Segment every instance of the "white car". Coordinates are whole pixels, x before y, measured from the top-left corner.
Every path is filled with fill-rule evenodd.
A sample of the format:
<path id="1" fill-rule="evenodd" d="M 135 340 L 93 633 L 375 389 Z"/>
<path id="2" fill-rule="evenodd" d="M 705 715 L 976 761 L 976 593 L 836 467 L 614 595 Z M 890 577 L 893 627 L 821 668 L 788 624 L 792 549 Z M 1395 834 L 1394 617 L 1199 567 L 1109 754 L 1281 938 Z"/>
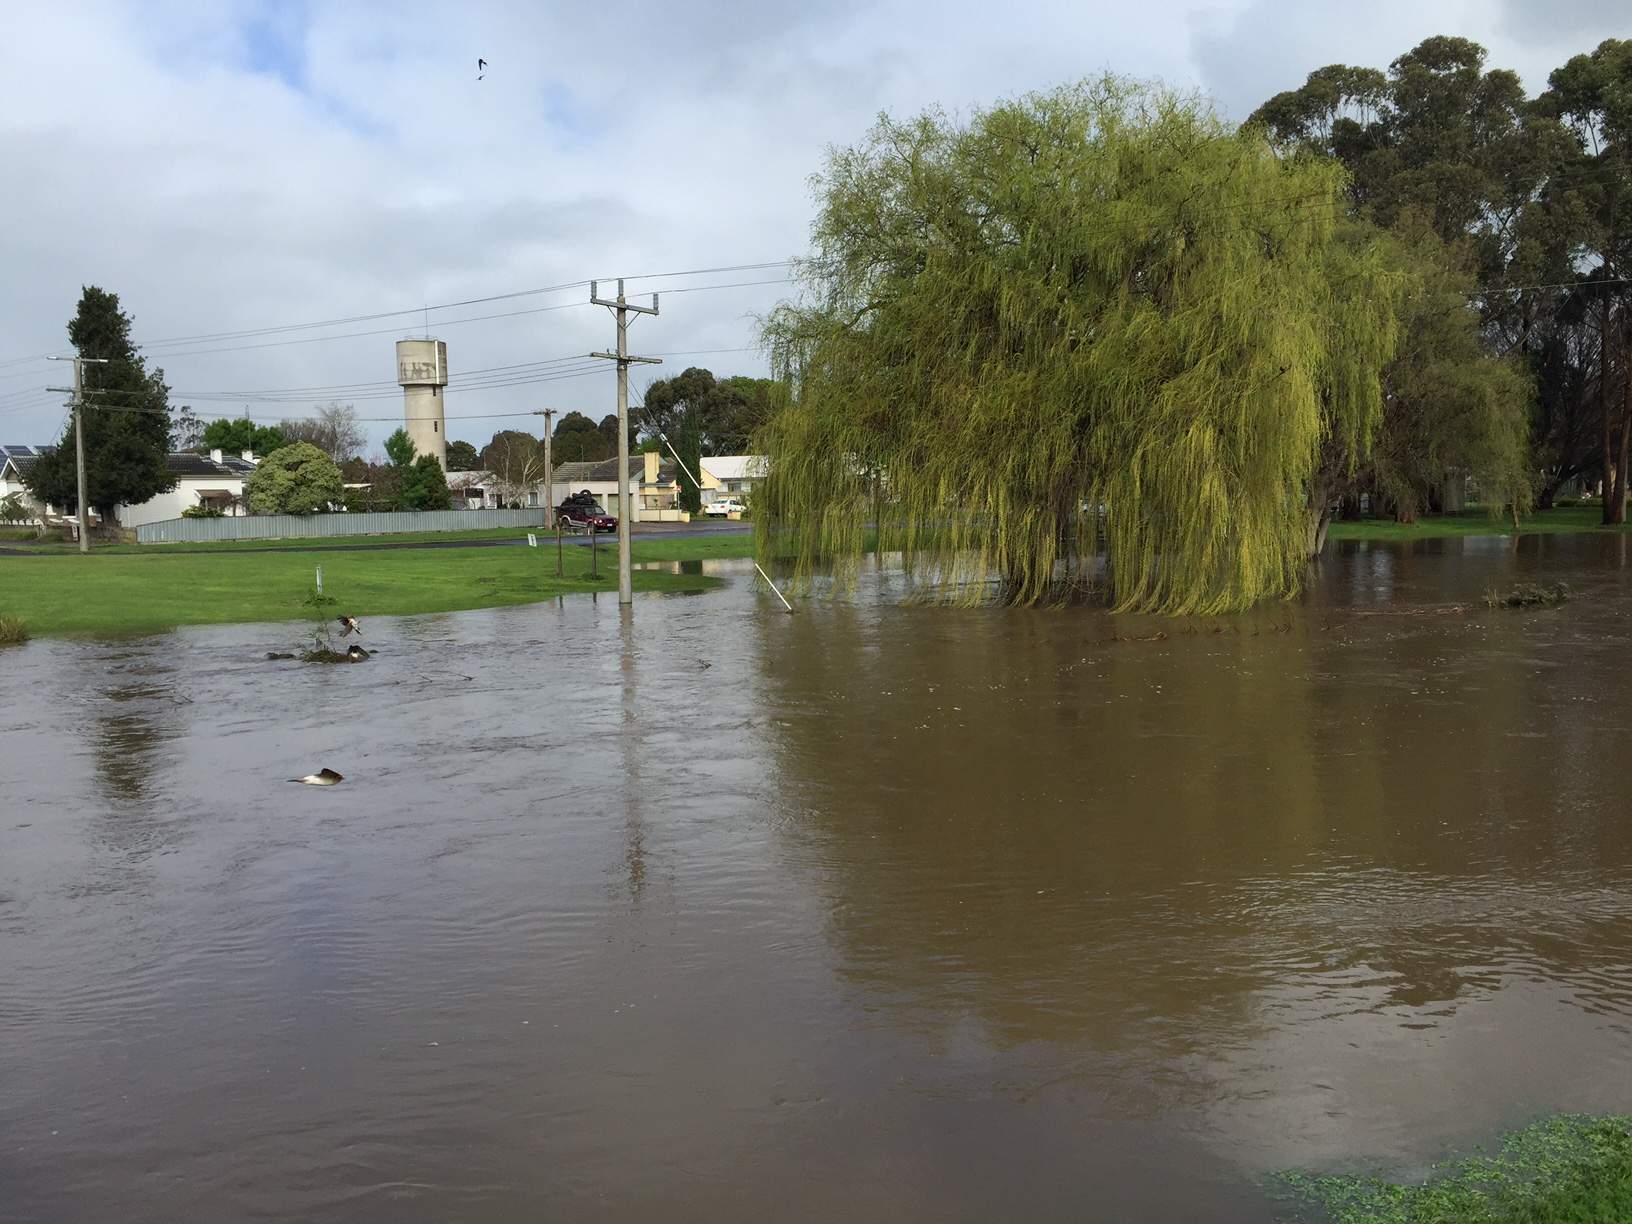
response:
<path id="1" fill-rule="evenodd" d="M 732 513 L 745 513 L 747 508 L 743 502 L 735 498 L 725 498 L 710 502 L 703 507 L 703 513 L 708 516 L 725 517 Z"/>

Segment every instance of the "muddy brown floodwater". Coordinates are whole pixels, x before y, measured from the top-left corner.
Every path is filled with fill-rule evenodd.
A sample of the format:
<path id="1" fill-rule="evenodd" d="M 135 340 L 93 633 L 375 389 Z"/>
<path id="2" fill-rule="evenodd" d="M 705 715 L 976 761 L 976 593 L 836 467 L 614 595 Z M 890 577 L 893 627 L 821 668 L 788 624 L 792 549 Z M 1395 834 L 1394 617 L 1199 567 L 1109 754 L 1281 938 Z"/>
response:
<path id="1" fill-rule="evenodd" d="M 1265 1176 L 1284 1167 L 1406 1170 L 1554 1110 L 1625 1110 L 1632 1102 L 1632 830 L 1626 787 L 1632 719 L 1632 570 L 1625 535 L 1338 548 L 1301 604 L 1200 628 L 1069 612 L 902 607 L 888 579 L 786 616 L 741 566 L 722 564 L 726 588 L 698 597 L 641 598 L 629 625 L 608 599 L 365 623 L 368 665 L 322 669 L 261 659 L 295 640 L 290 627 L 232 626 L 121 642 L 39 641 L 0 656 L 0 1214 L 10 1221 L 1266 1220 Z M 1560 610 L 1369 616 L 1402 605 L 1476 600 L 1488 587 L 1561 578 L 1580 594 Z M 286 783 L 325 764 L 347 779 L 328 789 Z"/>

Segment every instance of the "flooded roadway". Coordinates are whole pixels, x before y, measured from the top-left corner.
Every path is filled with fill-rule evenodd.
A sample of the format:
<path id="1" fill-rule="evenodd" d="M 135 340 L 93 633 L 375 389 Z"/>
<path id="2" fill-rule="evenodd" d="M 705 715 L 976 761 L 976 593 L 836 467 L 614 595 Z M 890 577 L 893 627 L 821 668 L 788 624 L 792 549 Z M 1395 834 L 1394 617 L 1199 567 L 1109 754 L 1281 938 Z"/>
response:
<path id="1" fill-rule="evenodd" d="M 631 627 L 609 598 L 366 623 L 367 666 L 316 669 L 261 660 L 295 643 L 295 627 L 232 626 L 115 643 L 41 641 L 0 654 L 0 1212 L 7 1220 L 1264 1220 L 1264 1175 L 1281 1168 L 1412 1167 L 1553 1110 L 1626 1110 L 1632 1090 L 1632 824 L 1627 801 L 1632 585 L 1627 536 L 1340 547 L 1302 604 L 1195 629 L 1098 613 L 927 609 L 876 597 L 876 585 L 788 616 L 733 562 L 723 591 L 638 600 Z M 1557 611 L 1369 616 L 1401 605 L 1476 600 L 1489 586 L 1565 579 L 1579 597 Z M 323 764 L 347 775 L 334 789 L 284 783 Z"/>

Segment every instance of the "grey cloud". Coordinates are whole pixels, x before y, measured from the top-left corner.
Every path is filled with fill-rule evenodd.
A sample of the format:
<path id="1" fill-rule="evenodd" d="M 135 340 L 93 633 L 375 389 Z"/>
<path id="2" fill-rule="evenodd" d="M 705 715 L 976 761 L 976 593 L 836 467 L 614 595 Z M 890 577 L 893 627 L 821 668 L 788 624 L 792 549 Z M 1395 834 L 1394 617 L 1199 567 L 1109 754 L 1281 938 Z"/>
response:
<path id="1" fill-rule="evenodd" d="M 1041 0 L 1020 3 L 815 0 L 795 6 L 752 2 L 515 4 L 492 0 L 284 6 L 253 0 L 204 5 L 176 0 L 86 0 L 85 4 L 15 6 L 0 53 L 0 155 L 8 167 L 7 226 L 0 228 L 0 360 L 60 347 L 80 284 L 94 281 L 121 293 L 143 337 L 185 335 L 399 309 L 575 280 L 779 258 L 803 248 L 812 211 L 807 182 L 828 145 L 855 142 L 881 109 L 908 113 L 938 102 L 952 112 L 1108 70 L 1208 88 L 1238 115 L 1327 61 L 1384 63 L 1425 35 L 1454 27 L 1492 45 L 1492 62 L 1512 62 L 1543 79 L 1563 51 L 1517 33 L 1528 14 L 1465 0 L 1434 6 L 1390 0 L 1362 18 L 1320 5 L 1244 0 L 1136 6 Z M 161 359 L 181 389 L 274 388 L 390 378 L 391 335 Z M 584 352 L 607 344 L 605 316 L 576 308 L 442 328 L 455 372 Z M 783 285 L 670 296 L 660 317 L 640 323 L 638 346 L 651 353 L 746 346 Z M 523 412 L 546 402 L 602 415 L 610 403 L 610 374 L 449 398 L 450 414 Z M 44 440 L 61 418 L 60 407 L 7 400 L 8 391 L 54 380 L 43 368 L 0 367 L 0 431 L 11 440 Z M 273 14 L 300 70 L 293 85 L 255 56 L 253 24 Z M 759 370 L 756 353 L 701 359 L 723 370 Z M 515 308 L 567 302 L 571 297 L 521 298 Z M 483 438 L 503 421 L 495 416 L 466 428 Z M 491 61 L 486 81 L 474 81 L 477 54 Z M 1577 50 L 1597 41 L 1584 26 Z"/>
<path id="2" fill-rule="evenodd" d="M 1500 25 L 1504 33 L 1516 39 L 1540 41 L 1551 46 L 1567 47 L 1571 53 L 1590 50 L 1606 37 L 1632 37 L 1632 11 L 1623 0 L 1499 0 Z"/>

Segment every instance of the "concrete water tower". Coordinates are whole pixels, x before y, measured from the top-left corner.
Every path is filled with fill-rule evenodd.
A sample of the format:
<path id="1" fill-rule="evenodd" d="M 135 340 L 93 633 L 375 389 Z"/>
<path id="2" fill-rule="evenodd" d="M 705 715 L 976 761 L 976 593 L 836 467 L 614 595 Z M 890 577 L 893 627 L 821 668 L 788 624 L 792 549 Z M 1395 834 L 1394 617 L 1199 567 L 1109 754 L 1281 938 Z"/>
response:
<path id="1" fill-rule="evenodd" d="M 448 382 L 446 345 L 444 341 L 425 339 L 405 339 L 396 342 L 397 380 L 404 390 L 405 429 L 418 455 L 431 454 L 445 468 L 446 447 L 444 389 Z"/>

